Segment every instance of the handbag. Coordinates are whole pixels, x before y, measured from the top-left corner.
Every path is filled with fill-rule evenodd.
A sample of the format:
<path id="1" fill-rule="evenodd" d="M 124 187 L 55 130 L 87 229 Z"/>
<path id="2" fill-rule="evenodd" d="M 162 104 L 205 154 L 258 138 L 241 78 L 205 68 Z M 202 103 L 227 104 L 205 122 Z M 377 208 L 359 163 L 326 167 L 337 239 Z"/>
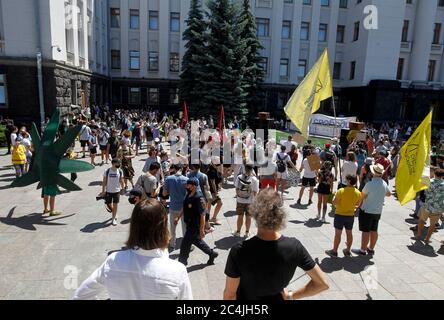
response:
<path id="1" fill-rule="evenodd" d="M 288 171 L 287 180 L 287 184 L 291 187 L 296 187 L 298 186 L 301 179 L 301 176 L 299 171 L 293 169 L 289 169 Z"/>

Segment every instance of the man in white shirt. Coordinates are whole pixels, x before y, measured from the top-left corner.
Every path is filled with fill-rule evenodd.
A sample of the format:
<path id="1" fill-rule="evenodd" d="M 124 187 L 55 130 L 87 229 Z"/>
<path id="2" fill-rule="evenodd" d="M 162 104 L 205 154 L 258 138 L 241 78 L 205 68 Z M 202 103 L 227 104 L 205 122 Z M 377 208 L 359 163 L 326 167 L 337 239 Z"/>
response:
<path id="1" fill-rule="evenodd" d="M 291 148 L 293 145 L 297 147 L 298 146 L 296 142 L 292 141 L 292 136 L 289 135 L 288 138 L 289 139 L 282 144 L 284 145 L 286 149 L 285 148 L 285 153 L 289 153 L 291 150 Z"/>
<path id="2" fill-rule="evenodd" d="M 259 191 L 259 182 L 257 178 L 253 175 L 253 166 L 249 165 L 245 165 L 245 173 L 236 177 L 235 184 L 237 199 L 236 212 L 238 216 L 237 223 L 237 231 L 232 234 L 239 238 L 242 227 L 244 214 L 246 216 L 245 227 L 246 227 L 245 238 L 249 238 L 249 232 L 251 224 L 251 216 L 249 212 L 249 207 L 255 197 Z"/>
<path id="3" fill-rule="evenodd" d="M 301 167 L 299 171 L 301 172 L 303 171 L 302 185 L 297 203 L 299 206 L 301 203 L 302 197 L 304 193 L 305 188 L 309 187 L 310 188 L 308 205 L 310 205 L 314 202 L 312 200 L 314 192 L 314 188 L 316 185 L 316 179 L 318 171 L 319 170 L 312 170 L 309 163 L 308 158 L 305 158 L 302 163 Z M 311 150 L 310 153 L 308 156 L 312 155 L 311 154 Z"/>
<path id="4" fill-rule="evenodd" d="M 92 131 L 86 124 L 87 123 L 84 123 L 81 130 L 79 134 L 80 136 L 80 141 L 83 155 L 82 158 L 86 158 L 86 148 L 89 144 L 89 142 Z"/>
<path id="5" fill-rule="evenodd" d="M 122 170 L 120 169 L 121 165 L 121 161 L 118 159 L 112 159 L 112 166 L 110 169 L 106 170 L 103 176 L 102 188 L 102 192 L 105 196 L 105 201 L 106 207 L 108 212 L 112 213 L 112 225 L 115 226 L 117 225 L 117 213 L 121 190 L 124 188 L 124 175 Z"/>
<path id="6" fill-rule="evenodd" d="M 274 159 L 276 163 L 277 167 L 277 180 L 278 184 L 277 188 L 279 192 L 279 185 L 281 189 L 281 196 L 283 197 L 284 190 L 286 189 L 286 181 L 288 174 L 288 166 L 292 167 L 290 168 L 295 168 L 295 164 L 293 164 L 289 155 L 285 152 L 286 150 L 286 146 L 282 145 L 284 146 L 281 146 L 281 152 L 277 153 L 275 159 Z"/>

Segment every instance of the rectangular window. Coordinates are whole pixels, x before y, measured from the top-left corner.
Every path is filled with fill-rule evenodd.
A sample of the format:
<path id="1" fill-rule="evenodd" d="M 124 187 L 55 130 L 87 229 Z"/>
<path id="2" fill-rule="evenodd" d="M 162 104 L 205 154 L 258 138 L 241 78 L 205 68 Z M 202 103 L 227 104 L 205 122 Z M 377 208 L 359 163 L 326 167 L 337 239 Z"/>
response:
<path id="1" fill-rule="evenodd" d="M 304 78 L 306 76 L 307 70 L 307 60 L 305 60 L 301 59 L 300 61 L 299 59 L 298 70 L 298 77 L 300 78 Z"/>
<path id="2" fill-rule="evenodd" d="M 257 34 L 257 36 L 262 37 L 268 37 L 269 35 L 269 24 L 270 20 L 269 19 L 261 18 L 256 18 Z"/>
<path id="3" fill-rule="evenodd" d="M 149 29 L 152 30 L 158 30 L 159 26 L 159 12 L 157 11 L 149 11 Z"/>
<path id="4" fill-rule="evenodd" d="M 159 89 L 157 88 L 148 88 L 148 104 L 153 105 L 158 105 L 159 103 Z"/>
<path id="5" fill-rule="evenodd" d="M 116 8 L 112 8 L 110 9 L 111 15 L 111 28 L 120 28 L 120 9 Z"/>
<path id="6" fill-rule="evenodd" d="M 139 14 L 139 10 L 130 9 L 130 29 L 139 29 L 140 27 L 140 21 Z"/>
<path id="7" fill-rule="evenodd" d="M 122 88 L 120 86 L 114 85 L 113 84 L 112 91 L 112 102 L 115 103 L 121 103 L 122 101 Z"/>
<path id="8" fill-rule="evenodd" d="M 320 24 L 319 31 L 318 41 L 321 42 L 326 42 L 327 40 L 328 25 L 326 24 Z"/>
<path id="9" fill-rule="evenodd" d="M 289 59 L 281 59 L 280 62 L 280 69 L 279 71 L 280 77 L 288 77 L 289 71 Z"/>
<path id="10" fill-rule="evenodd" d="M 285 39 L 290 39 L 291 37 L 291 21 L 283 21 L 282 32 L 282 38 Z"/>
<path id="11" fill-rule="evenodd" d="M 3 107 L 3 108 L 7 106 L 7 96 L 6 81 L 6 77 L 4 74 L 0 74 L 0 108 Z"/>
<path id="12" fill-rule="evenodd" d="M 129 87 L 129 104 L 136 105 L 140 104 L 140 96 L 141 98 L 140 92 L 140 88 L 131 87 L 130 89 Z"/>
<path id="13" fill-rule="evenodd" d="M 348 1 L 346 0 L 340 0 L 339 7 L 342 8 L 346 9 L 348 6 Z"/>
<path id="14" fill-rule="evenodd" d="M 402 80 L 403 74 L 404 64 L 404 60 L 403 58 L 399 58 L 397 72 L 397 80 Z"/>
<path id="15" fill-rule="evenodd" d="M 311 0 L 303 0 L 303 5 L 311 5 Z"/>
<path id="16" fill-rule="evenodd" d="M 159 67 L 159 61 L 158 52 L 149 52 L 149 71 L 158 71 Z"/>
<path id="17" fill-rule="evenodd" d="M 170 71 L 173 72 L 179 72 L 180 67 L 179 63 L 179 54 L 177 53 L 170 53 Z"/>
<path id="18" fill-rule="evenodd" d="M 356 65 L 356 61 L 352 61 L 350 65 L 350 80 L 354 80 L 355 78 Z"/>
<path id="19" fill-rule="evenodd" d="M 344 43 L 345 37 L 345 26 L 343 25 L 338 25 L 337 30 L 337 37 L 336 42 L 339 43 Z"/>
<path id="20" fill-rule="evenodd" d="M 337 62 L 338 63 L 334 63 L 333 78 L 333 79 L 338 80 L 340 80 L 341 74 L 341 70 L 342 64 Z"/>
<path id="21" fill-rule="evenodd" d="M 171 13 L 170 16 L 170 31 L 173 32 L 179 32 L 180 30 L 180 13 Z"/>
<path id="22" fill-rule="evenodd" d="M 433 44 L 438 44 L 440 43 L 441 29 L 442 24 L 440 23 L 435 23 L 434 33 L 433 40 Z"/>
<path id="23" fill-rule="evenodd" d="M 435 76 L 436 60 L 431 60 L 429 61 L 428 70 L 428 81 L 432 82 L 435 81 Z"/>
<path id="24" fill-rule="evenodd" d="M 111 65 L 112 69 L 120 69 L 121 67 L 121 57 L 120 50 L 111 50 Z"/>
<path id="25" fill-rule="evenodd" d="M 402 31 L 402 42 L 407 42 L 408 40 L 409 24 L 409 20 L 404 20 Z"/>
<path id="26" fill-rule="evenodd" d="M 358 21 L 359 22 L 355 22 L 354 27 L 354 32 L 353 41 L 357 41 L 359 40 L 360 26 L 360 22 Z"/>
<path id="27" fill-rule="evenodd" d="M 262 57 L 259 59 L 261 59 L 259 63 L 258 62 L 258 66 L 262 68 L 265 74 L 269 73 L 268 72 L 268 58 L 266 57 Z"/>
<path id="28" fill-rule="evenodd" d="M 309 40 L 310 28 L 310 23 L 308 22 L 302 22 L 301 27 L 301 32 L 300 36 L 301 40 Z"/>
<path id="29" fill-rule="evenodd" d="M 321 0 L 321 6 L 328 7 L 330 5 L 330 1 L 328 0 Z"/>
<path id="30" fill-rule="evenodd" d="M 130 51 L 130 70 L 140 70 L 140 52 L 138 51 Z"/>
<path id="31" fill-rule="evenodd" d="M 179 90 L 176 88 L 170 88 L 169 93 L 170 91 L 170 97 L 169 102 L 171 105 L 180 103 L 179 102 Z"/>

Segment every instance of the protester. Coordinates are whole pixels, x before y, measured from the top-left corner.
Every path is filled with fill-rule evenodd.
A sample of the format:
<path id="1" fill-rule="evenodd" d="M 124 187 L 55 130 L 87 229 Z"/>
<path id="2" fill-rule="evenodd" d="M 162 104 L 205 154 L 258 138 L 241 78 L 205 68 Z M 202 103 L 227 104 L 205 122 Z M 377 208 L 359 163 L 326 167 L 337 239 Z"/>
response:
<path id="1" fill-rule="evenodd" d="M 211 219 L 209 220 L 210 224 L 215 225 L 221 225 L 221 222 L 217 218 L 218 215 L 223 205 L 222 201 L 219 195 L 219 193 L 222 187 L 223 178 L 222 173 L 222 167 L 220 163 L 220 158 L 216 156 L 212 158 L 207 174 L 209 182 L 209 189 L 211 193 L 212 198 L 211 205 L 215 207 L 214 212 Z"/>
<path id="2" fill-rule="evenodd" d="M 101 161 L 100 165 L 107 164 L 108 164 L 109 158 L 109 153 L 107 152 L 108 146 L 108 144 L 110 137 L 107 131 L 103 128 L 101 129 L 99 129 L 98 137 L 99 143 L 99 148 L 101 152 Z"/>
<path id="3" fill-rule="evenodd" d="M 349 175 L 357 177 L 358 165 L 356 161 L 356 157 L 355 153 L 350 151 L 351 152 L 347 152 L 346 159 L 343 163 L 341 170 L 341 182 L 338 187 L 338 189 L 339 189 L 348 185 L 348 181 L 346 177 Z"/>
<path id="4" fill-rule="evenodd" d="M 129 250 L 119 251 L 111 254 L 99 268 L 90 275 L 75 292 L 74 300 L 87 300 L 98 299 L 98 295 L 105 289 L 108 293 L 111 300 L 193 300 L 191 285 L 186 268 L 181 264 L 170 259 L 167 249 L 168 245 L 168 217 L 165 209 L 160 203 L 153 199 L 148 199 L 136 205 L 131 215 L 129 236 L 126 245 Z"/>
<path id="5" fill-rule="evenodd" d="M 132 160 L 135 156 L 132 153 L 131 149 L 128 144 L 126 144 L 123 140 L 119 149 L 117 153 L 117 158 L 120 159 L 122 165 L 122 169 L 124 174 L 124 190 L 126 191 L 128 188 L 128 180 L 131 184 L 133 189 L 134 187 L 133 179 L 135 172 L 132 165 Z"/>
<path id="6" fill-rule="evenodd" d="M 115 129 L 112 130 L 112 135 L 109 139 L 107 144 L 107 148 L 106 152 L 108 156 L 107 161 L 106 159 L 107 163 L 109 158 L 111 155 L 111 159 L 117 158 L 117 153 L 119 149 L 120 145 L 120 142 L 118 136 L 118 131 Z"/>
<path id="7" fill-rule="evenodd" d="M 317 220 L 321 219 L 321 208 L 322 210 L 322 223 L 326 223 L 327 206 L 328 200 L 333 191 L 334 177 L 332 173 L 332 168 L 333 164 L 329 161 L 323 162 L 323 164 L 318 174 L 318 185 L 317 189 L 318 197 L 318 211 Z"/>
<path id="8" fill-rule="evenodd" d="M 120 201 L 120 195 L 124 187 L 124 174 L 121 168 L 122 161 L 116 158 L 112 160 L 112 167 L 108 169 L 104 172 L 102 184 L 102 193 L 105 197 L 105 204 L 108 212 L 112 213 L 112 225 L 115 226 L 117 225 L 117 217 L 118 205 Z"/>
<path id="9" fill-rule="evenodd" d="M 305 188 L 309 187 L 310 188 L 309 195 L 309 200 L 308 205 L 310 205 L 314 202 L 312 200 L 314 192 L 314 188 L 316 185 L 317 170 L 312 170 L 310 166 L 309 162 L 307 158 L 305 158 L 302 162 L 301 166 L 299 171 L 302 173 L 303 172 L 302 184 L 301 189 L 299 195 L 299 199 L 297 200 L 297 204 L 301 206 L 301 202 L 304 192 Z M 312 152 L 312 151 L 307 155 L 310 156 Z M 328 161 L 332 164 L 334 162 Z"/>
<path id="10" fill-rule="evenodd" d="M 12 149 L 12 163 L 14 167 L 16 175 L 16 178 L 18 178 L 25 174 L 26 154 L 26 149 L 24 145 L 22 143 L 22 138 L 18 137 L 14 140 L 14 143 Z"/>
<path id="11" fill-rule="evenodd" d="M 98 141 L 98 137 L 97 130 L 93 130 L 89 138 L 88 145 L 89 145 L 89 149 L 91 161 L 91 164 L 94 166 L 98 165 L 95 162 L 95 158 L 97 154 Z"/>
<path id="12" fill-rule="evenodd" d="M 262 190 L 251 205 L 250 211 L 256 222 L 258 229 L 257 236 L 237 244 L 230 250 L 225 269 L 225 273 L 227 277 L 224 293 L 224 300 L 240 300 L 244 301 L 259 300 L 295 300 L 316 295 L 329 288 L 327 277 L 315 262 L 302 244 L 296 239 L 283 236 L 279 232 L 285 228 L 286 214 L 283 208 L 283 203 L 279 193 L 271 189 Z M 302 288 L 294 292 L 288 291 L 287 287 L 293 277 L 297 267 L 305 271 L 310 278 L 310 282 Z"/>
<path id="13" fill-rule="evenodd" d="M 82 146 L 82 151 L 83 155 L 82 158 L 85 158 L 86 156 L 86 147 L 88 146 L 90 138 L 90 136 L 92 132 L 91 128 L 88 126 L 86 122 L 84 122 L 81 130 L 79 134 L 80 138 L 81 148 Z"/>
<path id="14" fill-rule="evenodd" d="M 286 188 L 286 182 L 288 174 L 288 167 L 295 169 L 295 165 L 291 160 L 290 156 L 286 153 L 285 154 L 286 149 L 285 145 L 281 146 L 281 152 L 277 153 L 276 155 L 277 177 L 278 186 L 277 187 L 279 191 L 279 187 L 280 185 L 281 196 L 283 197 L 284 192 Z"/>
<path id="15" fill-rule="evenodd" d="M 338 158 L 335 153 L 331 149 L 331 144 L 327 144 L 326 143 L 325 148 L 320 154 L 320 158 L 322 163 L 326 161 L 328 161 L 332 163 L 333 164 L 334 172 L 334 178 L 336 182 L 338 175 Z"/>

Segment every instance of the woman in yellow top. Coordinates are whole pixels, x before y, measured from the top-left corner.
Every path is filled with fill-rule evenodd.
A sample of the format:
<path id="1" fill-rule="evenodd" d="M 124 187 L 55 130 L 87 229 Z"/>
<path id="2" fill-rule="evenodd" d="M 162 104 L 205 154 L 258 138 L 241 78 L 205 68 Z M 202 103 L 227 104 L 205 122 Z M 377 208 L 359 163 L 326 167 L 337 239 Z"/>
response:
<path id="1" fill-rule="evenodd" d="M 335 234 L 333 249 L 326 251 L 326 254 L 334 258 L 338 257 L 338 249 L 341 241 L 342 231 L 345 227 L 346 230 L 347 240 L 346 244 L 347 248 L 343 250 L 343 254 L 347 257 L 351 256 L 351 248 L 353 240 L 352 232 L 353 228 L 356 208 L 360 205 L 361 199 L 361 192 L 357 189 L 355 187 L 357 180 L 357 176 L 347 175 L 346 178 L 347 182 L 347 186 L 337 191 L 333 202 L 336 207 L 334 222 Z"/>
<path id="2" fill-rule="evenodd" d="M 16 177 L 18 178 L 25 174 L 26 154 L 26 149 L 24 145 L 22 143 L 22 138 L 18 136 L 12 149 L 12 163 L 16 172 Z"/>

